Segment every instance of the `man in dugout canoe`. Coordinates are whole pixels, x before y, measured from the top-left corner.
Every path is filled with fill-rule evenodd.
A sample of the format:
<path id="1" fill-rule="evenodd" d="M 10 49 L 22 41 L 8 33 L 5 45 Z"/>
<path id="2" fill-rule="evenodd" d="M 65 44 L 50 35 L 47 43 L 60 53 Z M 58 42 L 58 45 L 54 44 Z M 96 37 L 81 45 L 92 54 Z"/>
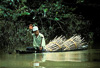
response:
<path id="1" fill-rule="evenodd" d="M 37 52 L 41 52 L 45 51 L 45 40 L 44 35 L 40 33 L 38 27 L 36 26 L 33 27 L 31 24 L 29 27 L 29 29 L 32 29 L 33 33 L 32 32 L 33 40 L 33 46 L 32 50 L 36 51 Z M 30 50 L 32 48 L 28 48 L 25 50 Z"/>

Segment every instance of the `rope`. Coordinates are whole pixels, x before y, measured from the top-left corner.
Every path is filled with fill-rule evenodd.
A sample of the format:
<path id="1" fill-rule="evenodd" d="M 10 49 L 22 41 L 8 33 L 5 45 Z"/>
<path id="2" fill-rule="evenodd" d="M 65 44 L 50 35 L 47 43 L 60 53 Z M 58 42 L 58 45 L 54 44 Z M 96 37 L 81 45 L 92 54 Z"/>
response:
<path id="1" fill-rule="evenodd" d="M 54 43 L 55 44 L 60 48 L 62 48 L 60 45 L 54 42 L 50 42 L 50 43 Z"/>
<path id="2" fill-rule="evenodd" d="M 69 51 L 70 49 L 67 45 L 63 45 L 67 48 L 68 48 Z"/>
<path id="3" fill-rule="evenodd" d="M 76 49 L 77 47 L 76 41 L 75 43 L 72 39 L 71 39 L 68 40 L 71 41 L 75 44 Z"/>

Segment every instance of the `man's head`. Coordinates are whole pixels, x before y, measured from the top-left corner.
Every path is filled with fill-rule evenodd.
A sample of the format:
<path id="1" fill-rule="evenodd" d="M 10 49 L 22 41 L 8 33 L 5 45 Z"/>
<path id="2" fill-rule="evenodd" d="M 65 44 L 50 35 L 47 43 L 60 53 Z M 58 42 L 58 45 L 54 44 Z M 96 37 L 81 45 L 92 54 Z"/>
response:
<path id="1" fill-rule="evenodd" d="M 36 26 L 34 26 L 33 29 L 33 33 L 37 36 L 39 33 L 38 27 Z"/>

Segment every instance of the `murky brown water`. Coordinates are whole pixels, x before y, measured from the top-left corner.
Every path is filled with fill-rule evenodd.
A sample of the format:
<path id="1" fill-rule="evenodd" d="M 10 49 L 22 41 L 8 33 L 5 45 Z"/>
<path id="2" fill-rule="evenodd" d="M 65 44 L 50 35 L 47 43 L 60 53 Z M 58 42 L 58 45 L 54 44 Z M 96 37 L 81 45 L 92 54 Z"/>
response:
<path id="1" fill-rule="evenodd" d="M 46 53 L 41 53 L 33 54 L 35 53 L 31 54 L 0 54 L 0 68 L 16 68 L 14 67 L 18 68 L 16 67 L 22 68 L 20 67 L 29 68 L 68 68 L 66 67 L 73 68 L 71 67 L 77 68 L 81 68 L 79 67 L 84 68 L 94 68 L 98 67 L 99 68 L 100 66 L 100 49 L 96 50 L 90 50 L 76 51 L 62 52 Z"/>

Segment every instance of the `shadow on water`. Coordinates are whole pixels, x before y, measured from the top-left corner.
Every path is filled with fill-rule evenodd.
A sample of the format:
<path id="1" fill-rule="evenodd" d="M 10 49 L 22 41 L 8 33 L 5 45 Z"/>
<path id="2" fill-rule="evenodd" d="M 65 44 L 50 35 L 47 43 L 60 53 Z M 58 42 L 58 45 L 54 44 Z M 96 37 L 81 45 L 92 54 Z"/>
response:
<path id="1" fill-rule="evenodd" d="M 100 55 L 100 49 L 96 50 L 89 50 L 77 51 L 61 52 L 45 53 L 40 53 L 34 54 L 36 53 L 30 54 L 1 54 L 0 57 L 0 68 L 7 68 L 14 67 L 18 67 L 22 68 L 20 67 L 37 68 L 52 68 L 50 67 L 55 68 L 64 68 L 68 67 L 73 68 L 71 67 L 77 68 L 81 68 L 79 67 L 86 68 L 90 67 L 91 68 L 96 67 L 100 67 L 100 57 L 99 59 Z"/>

